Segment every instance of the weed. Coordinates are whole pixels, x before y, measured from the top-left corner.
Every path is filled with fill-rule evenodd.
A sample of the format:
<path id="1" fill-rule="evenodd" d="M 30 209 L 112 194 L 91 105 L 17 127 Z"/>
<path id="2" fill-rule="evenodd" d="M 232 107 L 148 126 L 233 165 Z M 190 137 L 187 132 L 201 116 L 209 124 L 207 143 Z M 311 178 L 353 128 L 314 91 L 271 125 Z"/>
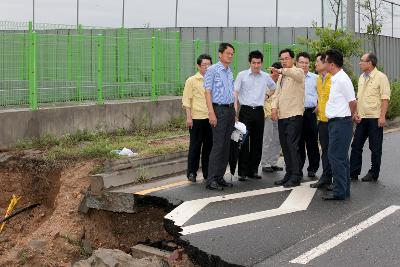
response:
<path id="1" fill-rule="evenodd" d="M 19 264 L 24 265 L 28 262 L 29 258 L 29 255 L 28 250 L 24 249 L 20 250 L 22 251 L 19 251 L 18 255 L 19 259 Z"/>
<path id="2" fill-rule="evenodd" d="M 80 254 L 87 257 L 91 255 L 90 254 L 85 248 L 83 244 L 82 240 L 77 240 L 73 239 L 67 235 L 60 234 L 60 237 L 70 244 L 74 246 L 79 248 L 80 252 Z"/>
<path id="3" fill-rule="evenodd" d="M 391 88 L 391 95 L 388 109 L 387 114 L 387 118 L 390 119 L 394 118 L 395 117 L 400 116 L 400 82 L 393 82 Z"/>
<path id="4" fill-rule="evenodd" d="M 137 170 L 137 176 L 136 183 L 140 184 L 145 183 L 147 183 L 149 180 L 149 175 L 145 168 L 141 167 L 140 166 Z"/>

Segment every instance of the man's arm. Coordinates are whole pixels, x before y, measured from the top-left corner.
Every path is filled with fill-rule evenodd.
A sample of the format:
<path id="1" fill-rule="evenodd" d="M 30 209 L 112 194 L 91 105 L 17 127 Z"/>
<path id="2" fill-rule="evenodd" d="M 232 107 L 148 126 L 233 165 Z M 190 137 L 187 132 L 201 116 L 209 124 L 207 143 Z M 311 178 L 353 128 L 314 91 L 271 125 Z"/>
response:
<path id="1" fill-rule="evenodd" d="M 188 128 L 192 128 L 193 124 L 192 115 L 192 110 L 193 92 L 193 88 L 190 77 L 185 83 L 185 86 L 183 92 L 182 100 L 182 104 L 186 111 L 186 124 Z"/>
<path id="2" fill-rule="evenodd" d="M 281 69 L 281 74 L 285 75 L 294 79 L 295 81 L 300 82 L 304 82 L 305 78 L 304 72 L 302 69 L 298 68 L 285 68 Z"/>
<path id="3" fill-rule="evenodd" d="M 361 120 L 360 116 L 358 115 L 357 108 L 357 100 L 354 100 L 349 102 L 349 106 L 351 113 L 351 115 L 353 119 L 356 123 L 359 123 Z"/>
<path id="4" fill-rule="evenodd" d="M 277 88 L 274 93 L 271 97 L 272 97 L 272 101 L 271 106 L 272 106 L 271 113 L 271 118 L 273 121 L 277 121 L 279 118 L 278 114 L 279 102 L 279 97 L 281 93 L 281 89 L 280 85 L 279 85 L 282 78 L 282 76 L 280 76 L 277 82 L 278 85 Z"/>
<path id="5" fill-rule="evenodd" d="M 388 109 L 389 101 L 388 99 L 382 99 L 381 102 L 381 111 L 380 116 L 378 120 L 378 127 L 384 127 L 386 123 L 386 114 Z"/>
<path id="6" fill-rule="evenodd" d="M 205 91 L 206 102 L 208 110 L 209 120 L 209 122 L 212 127 L 216 127 L 217 123 L 217 119 L 213 108 L 212 101 L 211 91 L 207 89 Z"/>

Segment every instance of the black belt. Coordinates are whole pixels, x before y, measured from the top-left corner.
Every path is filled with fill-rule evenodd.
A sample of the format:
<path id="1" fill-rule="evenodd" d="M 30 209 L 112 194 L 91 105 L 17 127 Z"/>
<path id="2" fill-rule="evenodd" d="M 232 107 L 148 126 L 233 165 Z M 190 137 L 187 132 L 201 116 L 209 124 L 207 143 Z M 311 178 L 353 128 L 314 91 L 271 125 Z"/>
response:
<path id="1" fill-rule="evenodd" d="M 254 110 L 257 109 L 263 109 L 263 106 L 253 106 L 245 105 L 241 105 L 241 107 L 249 108 Z"/>
<path id="2" fill-rule="evenodd" d="M 305 111 L 310 111 L 310 110 L 314 111 L 316 107 L 305 107 Z"/>
<path id="3" fill-rule="evenodd" d="M 226 104 L 213 103 L 214 106 L 225 107 L 234 107 L 234 103 Z"/>
<path id="4" fill-rule="evenodd" d="M 335 121 L 346 120 L 351 119 L 351 116 L 347 116 L 345 117 L 339 117 L 329 118 L 328 121 L 330 122 Z"/>

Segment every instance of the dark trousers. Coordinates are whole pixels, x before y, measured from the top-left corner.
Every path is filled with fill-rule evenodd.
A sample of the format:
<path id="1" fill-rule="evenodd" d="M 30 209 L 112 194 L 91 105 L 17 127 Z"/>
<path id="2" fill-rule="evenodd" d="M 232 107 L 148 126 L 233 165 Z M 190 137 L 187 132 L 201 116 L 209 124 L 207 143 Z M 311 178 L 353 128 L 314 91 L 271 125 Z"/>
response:
<path id="1" fill-rule="evenodd" d="M 351 141 L 352 135 L 352 121 L 351 117 L 347 117 L 343 118 L 335 118 L 334 120 L 330 120 L 328 124 L 329 134 L 329 145 L 328 152 L 329 162 L 331 166 L 333 178 L 333 192 L 334 196 L 338 197 L 343 198 L 350 196 L 350 166 L 348 153 Z"/>
<path id="2" fill-rule="evenodd" d="M 323 171 L 322 175 L 319 180 L 323 183 L 330 184 L 331 184 L 332 180 L 332 172 L 331 167 L 329 163 L 328 155 L 329 139 L 328 122 L 324 122 L 320 121 L 318 124 L 319 140 L 321 146 L 322 154 L 321 158 Z"/>
<path id="3" fill-rule="evenodd" d="M 213 181 L 217 181 L 223 178 L 224 174 L 225 174 L 229 159 L 230 144 L 231 140 L 231 135 L 233 131 L 235 119 L 235 111 L 233 107 L 227 107 L 223 106 L 213 105 L 214 111 L 217 118 L 217 123 L 216 127 L 212 127 L 213 143 L 212 149 L 210 154 L 209 163 L 207 185 L 211 184 Z"/>
<path id="4" fill-rule="evenodd" d="M 305 163 L 306 155 L 306 151 L 309 162 L 307 170 L 313 172 L 317 172 L 319 166 L 320 156 L 318 144 L 318 129 L 317 122 L 316 113 L 312 112 L 316 109 L 314 108 L 306 108 L 303 115 L 303 124 L 301 137 L 299 145 L 300 156 L 301 160 L 301 169 L 303 169 Z"/>
<path id="5" fill-rule="evenodd" d="M 382 152 L 383 132 L 383 127 L 378 127 L 378 119 L 370 118 L 372 119 L 367 119 L 363 118 L 359 124 L 357 124 L 353 139 L 352 146 L 350 161 L 350 176 L 353 177 L 359 176 L 361 171 L 362 165 L 362 157 L 363 147 L 367 138 L 369 142 L 369 148 L 371 152 L 371 167 L 369 173 L 375 178 L 379 177 L 381 161 Z"/>
<path id="6" fill-rule="evenodd" d="M 299 149 L 299 143 L 301 135 L 302 127 L 302 116 L 299 115 L 288 118 L 278 120 L 279 139 L 281 144 L 282 149 L 285 163 L 286 167 L 286 173 L 285 178 L 290 179 L 297 181 L 301 180 L 300 156 Z"/>
<path id="7" fill-rule="evenodd" d="M 239 156 L 238 171 L 239 176 L 253 176 L 254 174 L 258 174 L 258 169 L 261 159 L 262 153 L 262 149 L 264 126 L 264 111 L 262 106 L 254 108 L 246 106 L 241 106 L 239 114 L 239 121 L 245 124 L 247 129 L 248 133 L 247 137 L 241 148 Z"/>
<path id="8" fill-rule="evenodd" d="M 201 163 L 203 176 L 206 180 L 208 176 L 208 169 L 209 157 L 212 147 L 212 130 L 208 119 L 193 119 L 193 125 L 191 129 L 189 129 L 190 135 L 190 140 L 188 158 L 188 165 L 187 176 L 191 173 L 195 174 L 197 177 L 197 172 L 199 168 L 200 153 L 201 155 Z"/>

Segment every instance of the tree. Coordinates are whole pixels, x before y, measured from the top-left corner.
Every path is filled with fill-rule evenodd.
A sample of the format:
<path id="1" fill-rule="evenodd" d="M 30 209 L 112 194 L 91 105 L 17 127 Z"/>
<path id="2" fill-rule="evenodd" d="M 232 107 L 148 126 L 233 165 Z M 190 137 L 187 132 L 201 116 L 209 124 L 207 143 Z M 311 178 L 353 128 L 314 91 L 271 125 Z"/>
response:
<path id="1" fill-rule="evenodd" d="M 383 9 L 382 0 L 374 0 L 373 5 L 371 0 L 362 0 L 359 2 L 360 8 L 360 15 L 362 16 L 363 20 L 366 25 L 366 33 L 368 37 L 372 42 L 373 47 L 373 51 L 376 55 L 377 51 L 377 45 L 378 35 L 381 33 L 383 21 L 384 23 Z"/>
<path id="2" fill-rule="evenodd" d="M 335 16 L 335 21 L 334 30 L 336 31 L 338 28 L 339 19 L 340 13 L 340 9 L 342 4 L 342 0 L 329 0 L 329 4 L 331 9 Z"/>

